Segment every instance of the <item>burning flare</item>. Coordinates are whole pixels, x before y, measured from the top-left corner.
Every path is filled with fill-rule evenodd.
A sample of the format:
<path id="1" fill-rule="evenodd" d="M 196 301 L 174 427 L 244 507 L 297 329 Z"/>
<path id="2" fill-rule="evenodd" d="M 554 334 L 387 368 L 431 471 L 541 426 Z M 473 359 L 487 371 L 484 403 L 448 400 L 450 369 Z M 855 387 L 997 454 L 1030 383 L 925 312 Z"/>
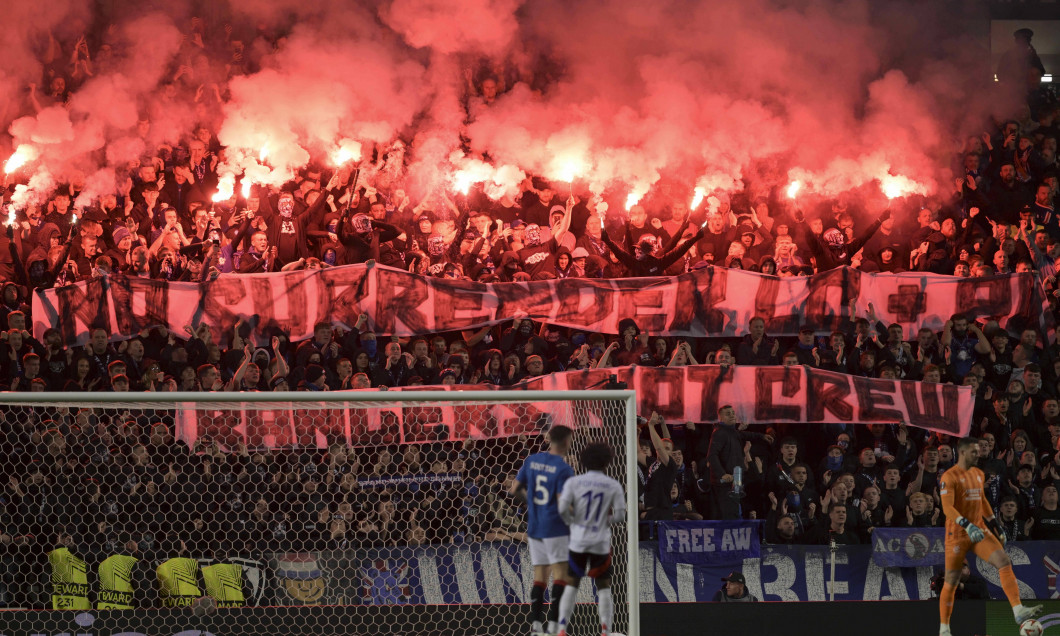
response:
<path id="1" fill-rule="evenodd" d="M 260 162 L 264 162 L 269 154 L 269 150 L 267 144 L 261 147 L 258 157 Z"/>
<path id="2" fill-rule="evenodd" d="M 241 193 L 243 198 L 245 199 L 249 198 L 251 190 L 253 183 L 248 179 L 244 178 L 241 185 Z"/>
<path id="3" fill-rule="evenodd" d="M 694 187 L 694 196 L 691 202 L 689 207 L 690 211 L 695 211 L 702 202 L 706 195 L 706 190 L 701 187 Z"/>
<path id="4" fill-rule="evenodd" d="M 908 178 L 901 175 L 895 175 L 887 174 L 879 179 L 881 192 L 890 200 L 912 194 L 926 194 L 926 188 L 922 185 Z"/>
<path id="5" fill-rule="evenodd" d="M 796 198 L 797 194 L 801 188 L 802 184 L 800 181 L 796 180 L 791 182 L 787 189 L 787 196 L 792 199 Z"/>
<path id="6" fill-rule="evenodd" d="M 231 175 L 225 175 L 219 180 L 217 192 L 213 195 L 212 200 L 214 202 L 220 202 L 230 200 L 234 193 L 234 177 Z"/>
<path id="7" fill-rule="evenodd" d="M 332 155 L 332 161 L 337 166 L 341 166 L 351 161 L 359 161 L 362 155 L 361 144 L 351 139 L 344 139 L 339 142 L 339 147 Z"/>
<path id="8" fill-rule="evenodd" d="M 477 182 L 474 176 L 469 171 L 461 170 L 454 174 L 454 178 L 453 187 L 454 191 L 466 195 L 468 192 L 472 184 Z"/>
<path id="9" fill-rule="evenodd" d="M 4 170 L 5 174 L 10 174 L 17 170 L 30 161 L 36 158 L 39 155 L 36 149 L 26 144 L 20 144 L 5 163 Z"/>
<path id="10" fill-rule="evenodd" d="M 494 176 L 494 169 L 489 163 L 474 159 L 470 159 L 458 158 L 457 161 L 462 167 L 453 173 L 453 187 L 454 191 L 466 195 L 473 184 L 481 183 L 491 181 Z"/>
<path id="11" fill-rule="evenodd" d="M 625 207 L 627 212 L 631 210 L 631 208 L 639 202 L 648 191 L 650 186 L 643 184 L 636 184 L 627 197 Z"/>
<path id="12" fill-rule="evenodd" d="M 8 206 L 8 212 L 6 224 L 7 226 L 11 226 L 15 224 L 16 218 L 16 212 L 13 206 Z"/>
<path id="13" fill-rule="evenodd" d="M 569 159 L 561 162 L 559 173 L 558 175 L 561 180 L 570 183 L 584 171 L 585 167 L 584 163 L 575 159 Z"/>

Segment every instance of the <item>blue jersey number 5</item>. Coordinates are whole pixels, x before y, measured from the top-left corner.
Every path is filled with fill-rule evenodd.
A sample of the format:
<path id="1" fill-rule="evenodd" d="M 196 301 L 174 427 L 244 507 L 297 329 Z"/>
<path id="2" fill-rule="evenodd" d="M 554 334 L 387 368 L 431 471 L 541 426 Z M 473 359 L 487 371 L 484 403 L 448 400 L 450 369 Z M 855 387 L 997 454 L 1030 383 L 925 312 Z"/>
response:
<path id="1" fill-rule="evenodd" d="M 546 475 L 537 475 L 535 478 L 533 503 L 540 505 L 546 505 L 549 503 L 550 495 L 546 484 L 548 476 Z"/>

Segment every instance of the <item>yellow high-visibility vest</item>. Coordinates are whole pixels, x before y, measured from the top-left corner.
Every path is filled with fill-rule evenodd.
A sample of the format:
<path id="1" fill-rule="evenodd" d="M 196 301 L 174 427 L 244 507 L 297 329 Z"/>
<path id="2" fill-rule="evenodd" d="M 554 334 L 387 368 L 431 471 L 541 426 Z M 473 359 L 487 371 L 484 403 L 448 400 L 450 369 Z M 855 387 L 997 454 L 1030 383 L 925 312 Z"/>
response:
<path id="1" fill-rule="evenodd" d="M 61 547 L 50 552 L 48 556 L 52 571 L 52 601 L 53 609 L 59 610 L 68 609 L 80 610 L 91 609 L 91 604 L 88 597 L 87 565 L 80 557 L 74 555 L 67 547 Z"/>
<path id="2" fill-rule="evenodd" d="M 245 607 L 245 600 L 242 587 L 243 577 L 243 570 L 241 566 L 232 564 L 223 563 L 201 567 L 203 575 L 207 594 L 215 600 L 217 607 Z"/>
<path id="3" fill-rule="evenodd" d="M 198 563 L 195 559 L 187 558 L 172 558 L 160 564 L 156 570 L 159 587 L 159 592 L 163 607 L 169 608 L 186 607 L 190 606 L 194 601 L 202 596 L 197 579 Z"/>
<path id="4" fill-rule="evenodd" d="M 98 567 L 99 579 L 99 590 L 97 598 L 97 609 L 134 609 L 134 596 L 133 571 L 140 559 L 126 555 L 112 555 L 102 562 Z"/>

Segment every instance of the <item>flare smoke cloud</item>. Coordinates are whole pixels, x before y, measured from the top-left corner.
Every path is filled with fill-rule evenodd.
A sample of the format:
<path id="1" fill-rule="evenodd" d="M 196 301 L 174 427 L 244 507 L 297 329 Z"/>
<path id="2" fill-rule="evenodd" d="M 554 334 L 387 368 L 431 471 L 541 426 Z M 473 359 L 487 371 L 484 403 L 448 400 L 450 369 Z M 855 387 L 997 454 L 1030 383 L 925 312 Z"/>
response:
<path id="1" fill-rule="evenodd" d="M 348 140 L 385 151 L 399 138 L 409 144 L 410 192 L 452 186 L 470 171 L 496 196 L 511 192 L 526 173 L 575 183 L 579 190 L 640 197 L 658 187 L 690 199 L 694 187 L 764 195 L 798 178 L 804 192 L 835 195 L 900 175 L 916 193 L 943 191 L 962 135 L 980 132 L 990 112 L 985 83 L 987 54 L 945 16 L 955 9 L 946 2 L 870 2 L 866 0 L 663 0 L 651 4 L 632 0 L 467 0 L 385 0 L 375 3 L 347 1 L 253 0 L 213 6 L 205 16 L 179 0 L 152 5 L 121 1 L 109 16 L 93 16 L 89 0 L 39 3 L 13 0 L 6 14 L 9 29 L 0 47 L 0 112 L 7 135 L 0 145 L 5 157 L 21 144 L 31 144 L 39 155 L 28 167 L 35 179 L 23 197 L 40 199 L 58 182 L 85 183 L 89 199 L 112 189 L 128 164 L 159 143 L 181 143 L 198 123 L 208 125 L 228 149 L 220 171 L 236 177 L 249 170 L 257 181 L 280 185 L 310 160 L 325 165 Z M 41 58 L 52 33 L 60 41 L 75 39 L 88 24 L 113 23 L 90 36 L 111 47 L 111 57 L 70 98 L 68 107 L 31 108 L 27 90 L 31 82 L 44 92 Z M 223 24 L 230 24 L 256 70 L 230 79 L 225 103 L 214 103 L 211 86 L 223 80 L 228 51 L 205 53 L 189 42 L 192 16 L 201 16 L 210 41 L 224 40 Z M 466 116 L 463 98 L 469 76 L 480 81 L 492 67 L 508 87 L 491 105 L 472 97 Z M 198 88 L 174 77 L 182 66 L 192 68 L 206 95 L 193 103 Z M 266 46 L 258 33 L 283 34 L 276 47 Z M 149 117 L 148 133 L 137 124 Z"/>

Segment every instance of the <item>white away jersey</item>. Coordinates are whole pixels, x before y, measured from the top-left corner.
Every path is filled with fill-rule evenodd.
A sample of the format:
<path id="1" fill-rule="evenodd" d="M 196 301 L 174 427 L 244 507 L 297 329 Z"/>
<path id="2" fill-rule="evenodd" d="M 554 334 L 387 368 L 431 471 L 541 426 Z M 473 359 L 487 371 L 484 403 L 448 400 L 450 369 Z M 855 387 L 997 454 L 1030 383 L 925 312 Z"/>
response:
<path id="1" fill-rule="evenodd" d="M 567 480 L 564 485 L 559 500 L 559 511 L 570 527 L 570 537 L 569 550 L 576 552 L 586 552 L 605 554 L 609 552 L 612 534 L 610 526 L 612 522 L 625 520 L 626 509 L 624 490 L 618 481 L 598 471 L 590 471 Z"/>

